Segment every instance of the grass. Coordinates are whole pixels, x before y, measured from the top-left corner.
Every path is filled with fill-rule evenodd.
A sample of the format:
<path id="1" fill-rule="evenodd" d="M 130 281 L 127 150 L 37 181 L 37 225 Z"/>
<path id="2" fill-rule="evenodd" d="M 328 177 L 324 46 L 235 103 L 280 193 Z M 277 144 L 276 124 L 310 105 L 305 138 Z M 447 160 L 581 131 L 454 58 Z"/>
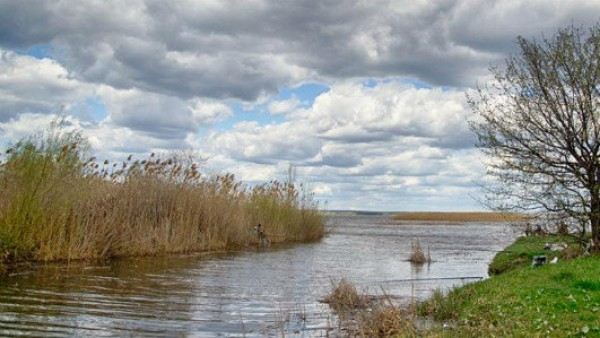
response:
<path id="1" fill-rule="evenodd" d="M 438 292 L 430 300 L 419 306 L 419 314 L 430 315 L 436 320 L 451 323 L 452 330 L 438 327 L 425 335 L 430 336 L 474 337 L 481 336 L 518 336 L 529 337 L 550 336 L 555 337 L 578 336 L 600 336 L 600 257 L 591 256 L 536 268 L 527 267 L 513 270 L 486 280 L 455 289 L 445 296 Z"/>
<path id="2" fill-rule="evenodd" d="M 532 261 L 533 256 L 540 255 L 544 255 L 548 256 L 548 260 L 552 260 L 554 257 L 558 257 L 559 261 L 573 258 L 581 254 L 580 246 L 576 243 L 572 237 L 555 235 L 549 235 L 547 236 L 534 236 L 520 237 L 512 244 L 496 255 L 490 264 L 488 269 L 489 275 L 495 275 L 516 269 L 530 266 Z M 550 251 L 544 249 L 545 243 L 565 243 L 570 246 L 562 251 Z"/>
<path id="3" fill-rule="evenodd" d="M 436 222 L 513 222 L 522 221 L 527 218 L 521 214 L 513 213 L 485 212 L 400 212 L 393 216 L 393 220 L 404 221 L 429 222 L 429 221 Z"/>
<path id="4" fill-rule="evenodd" d="M 323 219 L 310 195 L 294 184 L 274 181 L 255 187 L 246 187 L 231 174 L 207 176 L 200 172 L 201 164 L 186 156 L 160 156 L 152 153 L 145 159 L 129 158 L 122 162 L 98 161 L 87 156 L 86 141 L 75 133 L 53 133 L 49 136 L 26 139 L 7 151 L 0 165 L 0 261 L 11 262 L 22 260 L 48 261 L 104 258 L 233 249 L 258 244 L 258 237 L 252 227 L 260 222 L 271 243 L 315 240 L 321 238 L 324 232 Z"/>

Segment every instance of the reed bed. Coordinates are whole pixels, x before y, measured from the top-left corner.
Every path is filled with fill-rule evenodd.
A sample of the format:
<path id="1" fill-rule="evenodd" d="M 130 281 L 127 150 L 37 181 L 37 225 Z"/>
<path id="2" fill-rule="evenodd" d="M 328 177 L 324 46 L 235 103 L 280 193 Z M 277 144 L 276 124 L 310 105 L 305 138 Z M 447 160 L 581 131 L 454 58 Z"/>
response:
<path id="1" fill-rule="evenodd" d="M 436 222 L 461 222 L 459 223 L 468 222 L 515 222 L 526 221 L 527 217 L 524 215 L 516 213 L 498 212 L 401 212 L 395 214 L 393 217 L 394 220 L 403 221 L 410 221 L 425 222 L 429 221 Z"/>
<path id="2" fill-rule="evenodd" d="M 7 150 L 0 162 L 0 257 L 5 261 L 25 259 L 43 261 L 108 258 L 112 257 L 234 249 L 256 245 L 259 239 L 252 227 L 260 222 L 271 243 L 316 240 L 324 234 L 323 218 L 310 194 L 303 193 L 301 188 L 293 184 L 274 181 L 255 187 L 246 187 L 231 174 L 207 176 L 200 173 L 200 164 L 186 156 L 171 156 L 163 158 L 153 153 L 143 160 L 131 157 L 121 162 L 100 161 L 86 156 L 88 148 L 84 139 L 76 133 L 55 133 L 43 138 L 30 138 Z"/>

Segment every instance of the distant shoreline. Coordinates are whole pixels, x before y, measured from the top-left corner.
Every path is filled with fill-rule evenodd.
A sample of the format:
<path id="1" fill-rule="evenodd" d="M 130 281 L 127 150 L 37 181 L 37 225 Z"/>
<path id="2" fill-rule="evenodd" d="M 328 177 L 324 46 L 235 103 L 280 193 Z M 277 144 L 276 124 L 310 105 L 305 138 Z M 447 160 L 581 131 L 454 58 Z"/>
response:
<path id="1" fill-rule="evenodd" d="M 393 213 L 392 218 L 399 221 L 415 221 L 456 222 L 513 222 L 526 220 L 526 216 L 521 214 L 515 213 L 493 212 L 396 212 L 398 213 Z"/>

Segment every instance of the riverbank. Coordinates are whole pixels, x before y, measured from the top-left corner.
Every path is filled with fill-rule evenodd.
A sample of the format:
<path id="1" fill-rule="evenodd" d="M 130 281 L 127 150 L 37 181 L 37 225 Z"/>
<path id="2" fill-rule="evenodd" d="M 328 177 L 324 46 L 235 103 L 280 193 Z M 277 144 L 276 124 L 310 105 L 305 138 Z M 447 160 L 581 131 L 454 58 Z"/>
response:
<path id="1" fill-rule="evenodd" d="M 390 302 L 382 303 L 351 302 L 352 318 L 348 327 L 355 327 L 356 332 L 379 332 L 374 336 L 385 337 L 441 337 L 522 336 L 526 337 L 547 336 L 553 337 L 576 336 L 600 336 L 600 256 L 574 256 L 578 252 L 576 246 L 568 237 L 554 236 L 532 236 L 520 238 L 494 257 L 489 267 L 496 272 L 488 279 L 453 289 L 446 293 L 438 290 L 424 302 L 411 303 L 407 308 L 399 308 Z M 347 286 L 343 288 L 336 286 L 329 297 L 344 305 L 347 300 L 370 299 L 365 295 L 356 295 L 355 289 Z M 558 263 L 545 265 L 537 268 L 531 267 L 531 256 L 545 254 L 551 259 L 558 256 Z M 568 243 L 568 247 L 561 251 L 544 250 L 545 243 L 553 244 Z M 385 319 L 377 320 L 382 313 L 386 314 Z M 332 309 L 340 308 L 340 304 L 333 304 Z"/>
<path id="2" fill-rule="evenodd" d="M 8 150 L 0 166 L 0 271 L 17 262 L 28 261 L 61 261 L 106 259 L 116 257 L 158 255 L 162 254 L 230 250 L 270 243 L 299 242 L 317 240 L 324 235 L 324 220 L 310 194 L 305 193 L 302 187 L 289 182 L 272 181 L 259 186 L 246 187 L 231 174 L 208 176 L 200 172 L 201 164 L 188 155 L 164 156 L 150 154 L 147 158 L 139 159 L 130 156 L 124 161 L 112 162 L 87 156 L 87 142 L 76 134 L 61 134 L 23 141 Z M 258 233 L 254 227 L 259 222 L 262 226 Z"/>
<path id="3" fill-rule="evenodd" d="M 489 266 L 488 273 L 491 275 L 496 275 L 517 269 L 526 268 L 530 266 L 534 256 L 542 255 L 546 255 L 549 261 L 556 258 L 560 261 L 576 258 L 582 254 L 581 248 L 574 238 L 569 236 L 549 235 L 545 236 L 527 236 L 518 238 L 516 241 L 502 251 L 496 254 Z M 548 250 L 544 248 L 547 244 L 551 245 L 566 246 L 563 250 Z"/>
<path id="4" fill-rule="evenodd" d="M 490 264 L 491 278 L 452 290 L 446 295 L 436 291 L 431 298 L 418 306 L 418 315 L 433 318 L 437 324 L 426 334 L 432 336 L 557 336 L 595 336 L 600 334 L 600 257 L 592 256 L 575 258 L 581 253 L 572 238 L 561 236 L 531 236 L 519 238 L 504 250 L 496 255 Z M 531 261 L 534 255 L 547 255 L 549 260 L 558 257 L 558 264 L 548 264 L 538 268 L 531 267 Z M 545 243 L 552 244 L 566 243 L 568 247 L 561 251 L 552 251 L 544 249 Z"/>
<path id="5" fill-rule="evenodd" d="M 437 292 L 427 301 L 419 306 L 419 315 L 432 317 L 436 322 L 435 328 L 426 333 L 430 336 L 454 336 L 458 337 L 473 336 L 550 336 L 554 337 L 577 336 L 600 336 L 600 256 L 588 256 L 546 265 L 538 268 L 522 265 L 485 280 L 452 290 L 447 295 Z M 542 237 L 535 240 L 542 244 L 547 240 Z"/>

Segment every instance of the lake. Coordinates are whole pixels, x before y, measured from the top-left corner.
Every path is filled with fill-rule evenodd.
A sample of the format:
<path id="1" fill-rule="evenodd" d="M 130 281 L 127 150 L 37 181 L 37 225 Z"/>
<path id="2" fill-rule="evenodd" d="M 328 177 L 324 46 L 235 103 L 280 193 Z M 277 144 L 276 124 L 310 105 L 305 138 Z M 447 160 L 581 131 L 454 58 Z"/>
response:
<path id="1" fill-rule="evenodd" d="M 387 293 L 399 304 L 425 298 L 436 288 L 447 288 L 487 277 L 487 266 L 495 253 L 513 241 L 516 235 L 514 229 L 503 223 L 434 224 L 399 222 L 385 214 L 360 216 L 331 216 L 328 221 L 329 234 L 319 242 L 284 246 L 245 252 L 123 259 L 104 264 L 62 264 L 38 265 L 23 269 L 0 280 L 0 335 L 65 336 L 162 336 L 216 337 L 291 336 L 301 337 L 326 336 L 329 328 L 336 325 L 335 317 L 321 300 L 331 289 L 331 283 L 343 277 L 355 283 L 360 289 L 373 294 Z M 433 263 L 417 267 L 407 261 L 411 248 L 411 241 L 416 238 L 431 252 Z"/>

